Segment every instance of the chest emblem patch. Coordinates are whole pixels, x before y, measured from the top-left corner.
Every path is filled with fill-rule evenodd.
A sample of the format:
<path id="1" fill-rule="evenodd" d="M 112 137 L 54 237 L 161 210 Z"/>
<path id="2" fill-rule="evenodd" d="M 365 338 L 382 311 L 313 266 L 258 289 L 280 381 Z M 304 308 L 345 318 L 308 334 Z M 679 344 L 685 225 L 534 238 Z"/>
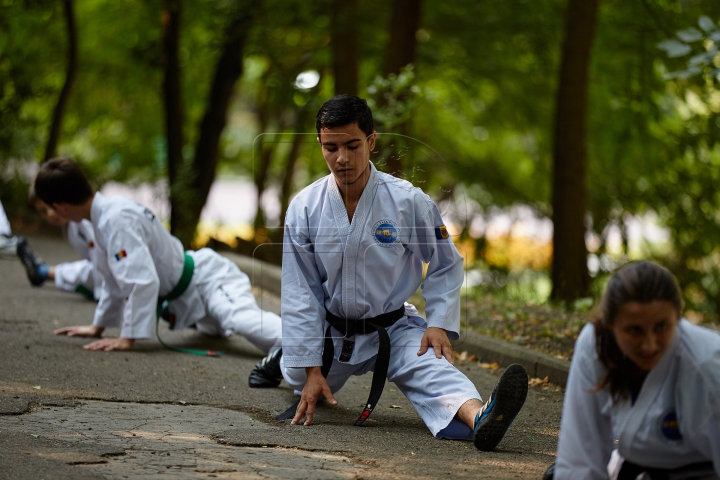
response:
<path id="1" fill-rule="evenodd" d="M 391 246 L 399 241 L 399 231 L 396 223 L 391 220 L 385 219 L 386 220 L 381 220 L 374 225 L 373 232 L 374 237 L 377 244 L 384 247 Z"/>
<path id="2" fill-rule="evenodd" d="M 119 261 L 128 256 L 125 250 L 122 250 L 115 254 L 115 257 L 116 261 Z"/>
<path id="3" fill-rule="evenodd" d="M 681 440 L 682 436 L 680 432 L 676 414 L 675 411 L 671 411 L 662 418 L 661 425 L 661 432 L 663 436 L 667 439 L 675 441 Z"/>

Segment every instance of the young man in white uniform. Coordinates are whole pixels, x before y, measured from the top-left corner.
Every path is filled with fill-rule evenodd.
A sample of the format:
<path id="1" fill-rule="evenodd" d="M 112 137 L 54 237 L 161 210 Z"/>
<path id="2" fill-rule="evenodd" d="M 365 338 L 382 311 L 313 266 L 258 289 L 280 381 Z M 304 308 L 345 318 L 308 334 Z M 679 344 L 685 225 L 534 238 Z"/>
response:
<path id="1" fill-rule="evenodd" d="M 609 371 L 600 359 L 597 345 L 609 343 L 597 341 L 595 324 L 590 323 L 584 327 L 576 343 L 564 403 L 554 480 L 584 479 L 589 480 L 634 478 L 693 479 L 720 479 L 720 335 L 680 318 L 682 302 L 671 274 L 655 264 L 640 262 L 625 267 L 620 271 L 621 279 L 612 278 L 603 302 L 603 317 L 607 310 L 604 306 L 612 302 L 619 304 L 617 319 L 602 319 L 603 323 L 610 325 L 623 358 L 611 364 L 618 368 L 618 374 L 627 378 L 627 395 L 612 395 L 611 382 L 598 389 Z M 665 284 L 672 295 L 657 295 Z"/>
<path id="2" fill-rule="evenodd" d="M 474 385 L 454 366 L 450 338 L 459 338 L 459 292 L 464 279 L 462 260 L 446 230 L 437 207 L 427 195 L 409 183 L 376 170 L 368 159 L 375 143 L 372 115 L 364 100 L 344 94 L 327 101 L 318 114 L 316 127 L 322 152 L 331 174 L 305 188 L 291 201 L 285 223 L 282 289 L 283 355 L 281 362 L 284 378 L 301 398 L 297 406 L 287 410 L 287 418 L 294 413 L 293 423 L 312 424 L 316 402 L 323 397 L 336 406 L 333 394 L 353 375 L 375 372 L 371 398 L 356 425 L 362 424 L 374 407 L 380 392 L 372 392 L 388 378 L 406 395 L 433 435 L 439 438 L 474 439 L 476 447 L 489 451 L 497 445 L 524 402 L 527 392 L 527 374 L 520 365 L 509 366 L 485 407 Z M 413 306 L 405 302 L 421 283 L 424 262 L 429 264 L 423 288 L 428 320 L 424 320 Z"/>
<path id="3" fill-rule="evenodd" d="M 48 280 L 53 281 L 57 288 L 67 291 L 80 293 L 90 300 L 97 300 L 100 296 L 99 292 L 102 282 L 93 264 L 91 257 L 94 250 L 94 238 L 93 227 L 90 221 L 84 220 L 78 223 L 69 221 L 58 216 L 52 208 L 34 195 L 34 191 L 30 193 L 30 202 L 35 208 L 45 221 L 60 228 L 64 237 L 72 246 L 81 258 L 80 260 L 53 265 L 46 264 L 37 256 L 25 238 L 19 238 L 17 253 L 26 269 L 28 278 L 33 286 L 39 286 Z"/>
<path id="4" fill-rule="evenodd" d="M 35 193 L 62 217 L 75 222 L 90 220 L 94 228 L 96 266 L 105 280 L 92 325 L 61 328 L 54 333 L 75 336 L 99 337 L 106 327 L 121 327 L 120 338 L 103 338 L 84 346 L 85 350 L 129 350 L 136 340 L 153 336 L 159 299 L 168 301 L 168 309 L 175 318 L 174 329 L 182 329 L 194 324 L 201 333 L 227 336 L 233 333 L 240 334 L 264 352 L 279 348 L 281 340 L 281 322 L 279 317 L 258 307 L 252 294 L 248 277 L 232 262 L 209 249 L 184 252 L 181 242 L 169 233 L 149 209 L 121 196 L 107 197 L 93 191 L 78 165 L 68 159 L 53 159 L 44 164 L 35 180 Z"/>

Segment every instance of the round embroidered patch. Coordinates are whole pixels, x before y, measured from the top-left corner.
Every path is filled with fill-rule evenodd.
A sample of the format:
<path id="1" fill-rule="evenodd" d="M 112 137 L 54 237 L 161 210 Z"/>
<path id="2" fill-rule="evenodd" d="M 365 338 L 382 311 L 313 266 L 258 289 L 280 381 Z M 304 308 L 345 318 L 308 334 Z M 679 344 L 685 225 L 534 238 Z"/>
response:
<path id="1" fill-rule="evenodd" d="M 391 220 L 382 220 L 376 223 L 373 228 L 373 233 L 376 243 L 381 246 L 390 246 L 397 242 L 399 238 L 399 233 L 397 225 Z"/>
<path id="2" fill-rule="evenodd" d="M 676 414 L 675 411 L 671 411 L 663 417 L 661 424 L 661 432 L 664 437 L 670 440 L 677 441 L 682 439 L 682 436 L 680 432 Z"/>

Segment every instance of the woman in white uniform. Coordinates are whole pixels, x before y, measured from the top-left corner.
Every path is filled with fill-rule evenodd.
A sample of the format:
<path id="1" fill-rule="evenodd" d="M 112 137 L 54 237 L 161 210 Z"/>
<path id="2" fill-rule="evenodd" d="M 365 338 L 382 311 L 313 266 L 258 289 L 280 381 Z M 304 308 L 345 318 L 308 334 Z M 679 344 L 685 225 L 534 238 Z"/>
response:
<path id="1" fill-rule="evenodd" d="M 681 317 L 682 302 L 678 286 L 672 274 L 659 265 L 648 262 L 638 262 L 623 266 L 611 279 L 601 302 L 599 316 L 584 327 L 576 343 L 568 381 L 562 418 L 554 479 L 619 479 L 720 479 L 720 334 L 695 325 Z"/>

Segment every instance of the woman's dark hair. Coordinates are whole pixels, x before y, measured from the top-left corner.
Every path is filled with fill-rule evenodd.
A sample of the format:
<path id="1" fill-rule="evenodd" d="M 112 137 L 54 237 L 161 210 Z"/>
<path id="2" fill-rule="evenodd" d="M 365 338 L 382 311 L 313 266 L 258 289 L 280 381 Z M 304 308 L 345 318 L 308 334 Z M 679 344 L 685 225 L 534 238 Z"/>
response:
<path id="1" fill-rule="evenodd" d="M 345 94 L 341 94 L 333 97 L 325 102 L 318 111 L 316 118 L 316 130 L 319 136 L 322 128 L 342 127 L 357 122 L 359 129 L 368 137 L 374 132 L 374 125 L 372 113 L 365 100 L 353 95 Z"/>
<path id="2" fill-rule="evenodd" d="M 67 158 L 53 158 L 44 163 L 36 177 L 34 184 L 34 194 L 51 207 L 56 203 L 66 203 L 74 205 L 79 205 L 91 198 L 94 192 L 87 178 L 77 163 Z"/>
<path id="3" fill-rule="evenodd" d="M 679 320 L 683 307 L 683 303 L 678 285 L 674 277 L 667 269 L 653 262 L 633 262 L 618 269 L 608 283 L 600 304 L 599 313 L 594 320 L 597 353 L 601 362 L 607 368 L 607 373 L 597 387 L 597 391 L 608 385 L 612 397 L 615 402 L 628 397 L 631 390 L 631 374 L 634 370 L 632 363 L 621 351 L 616 342 L 611 328 L 622 306 L 631 302 L 649 303 L 655 301 L 666 301 L 672 304 L 675 309 Z"/>

